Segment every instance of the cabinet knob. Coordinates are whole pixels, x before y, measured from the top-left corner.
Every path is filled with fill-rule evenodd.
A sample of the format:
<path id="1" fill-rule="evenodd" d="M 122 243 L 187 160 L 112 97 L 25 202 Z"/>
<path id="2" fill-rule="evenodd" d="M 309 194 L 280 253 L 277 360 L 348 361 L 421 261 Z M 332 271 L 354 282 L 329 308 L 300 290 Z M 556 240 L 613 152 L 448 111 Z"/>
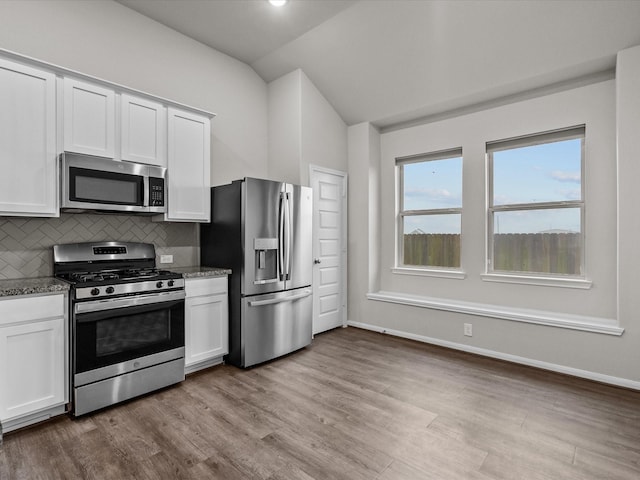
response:
<path id="1" fill-rule="evenodd" d="M 314 264 L 320 264 L 321 262 L 322 261 L 318 258 L 315 258 L 314 260 Z"/>

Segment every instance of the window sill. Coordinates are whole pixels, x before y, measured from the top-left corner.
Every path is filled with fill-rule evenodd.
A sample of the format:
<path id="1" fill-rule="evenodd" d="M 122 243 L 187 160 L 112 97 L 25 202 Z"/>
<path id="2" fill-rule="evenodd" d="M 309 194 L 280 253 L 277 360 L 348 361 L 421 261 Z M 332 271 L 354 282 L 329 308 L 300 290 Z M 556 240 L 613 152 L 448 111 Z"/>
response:
<path id="1" fill-rule="evenodd" d="M 466 279 L 466 273 L 460 270 L 453 270 L 429 268 L 419 268 L 399 267 L 395 267 L 390 270 L 395 274 L 419 276 L 435 277 L 457 279 Z"/>
<path id="2" fill-rule="evenodd" d="M 525 284 L 529 285 L 546 286 L 570 288 L 583 289 L 591 289 L 592 283 L 590 280 L 578 278 L 564 278 L 542 277 L 508 274 L 486 273 L 481 275 L 483 281 L 504 283 Z"/>
<path id="3" fill-rule="evenodd" d="M 369 300 L 379 301 L 464 314 L 480 316 L 540 325 L 618 336 L 622 335 L 624 331 L 615 319 L 585 316 L 539 310 L 524 309 L 504 306 L 467 302 L 455 300 L 421 296 L 385 291 L 381 291 L 367 294 Z"/>

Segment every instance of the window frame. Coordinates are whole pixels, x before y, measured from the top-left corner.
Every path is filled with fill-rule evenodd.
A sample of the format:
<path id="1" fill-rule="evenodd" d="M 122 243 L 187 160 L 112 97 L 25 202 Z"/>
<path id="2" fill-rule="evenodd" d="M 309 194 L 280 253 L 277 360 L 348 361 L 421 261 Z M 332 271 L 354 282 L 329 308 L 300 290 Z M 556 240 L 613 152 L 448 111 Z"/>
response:
<path id="1" fill-rule="evenodd" d="M 448 149 L 400 157 L 395 158 L 395 163 L 397 183 L 396 188 L 398 205 L 395 225 L 396 229 L 396 245 L 395 266 L 392 270 L 396 273 L 415 275 L 429 275 L 429 271 L 436 276 L 441 276 L 451 278 L 465 278 L 462 269 L 462 224 L 463 202 L 461 198 L 461 206 L 456 208 L 423 209 L 413 210 L 404 210 L 404 165 L 425 162 L 460 158 L 462 162 L 461 187 L 464 183 L 464 160 L 462 147 Z M 404 218 L 410 216 L 444 215 L 447 214 L 459 214 L 461 223 L 460 242 L 460 265 L 456 267 L 451 267 L 424 265 L 409 265 L 404 263 Z"/>
<path id="2" fill-rule="evenodd" d="M 572 286 L 578 288 L 589 288 L 591 283 L 586 280 L 586 222 L 585 177 L 586 151 L 585 147 L 586 137 L 586 124 L 564 128 L 526 135 L 496 141 L 486 142 L 485 146 L 487 171 L 487 214 L 486 218 L 487 244 L 484 280 L 493 281 L 514 281 L 518 283 L 527 283 L 543 285 Z M 576 208 L 580 209 L 581 263 L 580 274 L 566 274 L 526 271 L 494 270 L 494 221 L 495 213 L 540 210 L 563 209 Z M 580 200 L 570 200 L 493 205 L 494 197 L 494 174 L 493 153 L 513 149 L 564 141 L 580 139 L 581 143 L 580 188 L 581 196 Z"/>

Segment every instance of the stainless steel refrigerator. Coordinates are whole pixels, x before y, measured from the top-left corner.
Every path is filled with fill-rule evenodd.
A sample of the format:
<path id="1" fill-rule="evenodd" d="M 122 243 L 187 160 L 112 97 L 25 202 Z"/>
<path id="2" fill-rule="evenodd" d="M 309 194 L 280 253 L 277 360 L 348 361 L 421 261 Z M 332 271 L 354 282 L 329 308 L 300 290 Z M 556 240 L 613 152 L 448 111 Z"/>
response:
<path id="1" fill-rule="evenodd" d="M 287 183 L 250 178 L 211 188 L 211 223 L 200 226 L 201 265 L 232 268 L 229 280 L 229 353 L 225 358 L 225 362 L 241 367 L 248 367 L 294 351 L 312 343 L 312 188 Z"/>

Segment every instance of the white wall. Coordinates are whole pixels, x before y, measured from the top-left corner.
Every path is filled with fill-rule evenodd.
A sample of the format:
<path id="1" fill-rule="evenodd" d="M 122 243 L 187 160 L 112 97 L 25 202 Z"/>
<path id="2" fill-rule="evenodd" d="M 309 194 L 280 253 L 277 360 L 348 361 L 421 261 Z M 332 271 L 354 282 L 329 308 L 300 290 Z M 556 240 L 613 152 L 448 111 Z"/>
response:
<path id="1" fill-rule="evenodd" d="M 269 178 L 307 185 L 309 184 L 309 168 L 311 164 L 342 171 L 347 171 L 347 126 L 328 102 L 303 72 L 299 69 L 269 83 L 268 89 L 269 99 Z"/>
<path id="2" fill-rule="evenodd" d="M 380 187 L 379 169 L 380 161 L 380 135 L 376 129 L 368 123 L 362 123 L 348 128 L 348 173 L 349 177 L 348 228 L 348 319 L 363 322 L 369 318 L 366 309 L 373 302 L 365 302 L 366 293 L 379 290 L 379 257 L 380 235 L 379 209 Z"/>
<path id="3" fill-rule="evenodd" d="M 616 72 L 616 93 L 618 173 L 618 275 L 619 295 L 618 313 L 621 323 L 626 329 L 626 339 L 619 352 L 611 352 L 611 361 L 618 361 L 624 369 L 635 372 L 635 378 L 640 377 L 640 301 L 638 276 L 640 271 L 640 256 L 638 249 L 640 242 L 640 217 L 639 213 L 640 193 L 639 185 L 640 172 L 640 45 L 623 51 L 618 54 Z"/>
<path id="4" fill-rule="evenodd" d="M 268 178 L 279 181 L 284 181 L 292 183 L 300 183 L 300 161 L 302 153 L 302 138 L 301 131 L 302 127 L 301 86 L 301 70 L 296 70 L 268 84 L 269 124 L 269 151 Z"/>
<path id="5" fill-rule="evenodd" d="M 301 97 L 302 101 L 301 118 L 302 151 L 300 171 L 300 182 L 305 185 L 309 185 L 309 165 L 313 164 L 332 169 L 342 171 L 347 171 L 347 127 L 345 123 L 322 94 L 303 72 L 301 72 Z"/>
<path id="6" fill-rule="evenodd" d="M 639 165 L 637 160 L 640 144 L 637 133 L 640 128 L 640 47 L 619 54 L 616 79 L 436 122 L 382 134 L 379 171 L 369 171 L 368 177 L 380 175 L 379 207 L 369 195 L 372 187 L 364 182 L 352 183 L 350 194 L 361 202 L 368 197 L 367 214 L 351 215 L 350 245 L 376 247 L 368 238 L 370 219 L 379 215 L 381 230 L 379 286 L 380 290 L 441 299 L 462 305 L 466 302 L 550 312 L 554 314 L 596 317 L 618 323 L 626 331 L 619 336 L 505 320 L 489 316 L 469 315 L 439 310 L 367 300 L 364 285 L 372 292 L 377 288 L 369 279 L 371 272 L 362 255 L 350 271 L 349 321 L 379 330 L 394 331 L 401 335 L 625 385 L 640 389 L 640 302 L 634 277 L 640 269 L 640 258 L 635 250 L 640 239 L 640 221 L 637 217 Z M 586 256 L 587 276 L 593 283 L 589 290 L 483 282 L 480 275 L 484 270 L 485 246 L 485 142 L 585 123 L 587 128 L 585 189 L 586 211 Z M 394 161 L 396 157 L 445 149 L 463 147 L 464 167 L 462 245 L 462 267 L 467 275 L 464 280 L 399 275 L 390 272 L 395 263 L 395 182 Z M 351 177 L 358 171 L 364 174 L 375 154 L 365 158 L 372 136 L 364 134 L 366 124 L 349 128 L 349 162 Z M 463 323 L 473 323 L 474 337 L 463 336 Z"/>
<path id="7" fill-rule="evenodd" d="M 217 113 L 212 123 L 211 184 L 221 184 L 246 175 L 265 176 L 267 169 L 267 87 L 264 81 L 247 65 L 190 39 L 111 0 L 73 1 L 47 0 L 22 1 L 2 0 L 0 4 L 0 48 L 5 49 L 189 105 Z"/>

